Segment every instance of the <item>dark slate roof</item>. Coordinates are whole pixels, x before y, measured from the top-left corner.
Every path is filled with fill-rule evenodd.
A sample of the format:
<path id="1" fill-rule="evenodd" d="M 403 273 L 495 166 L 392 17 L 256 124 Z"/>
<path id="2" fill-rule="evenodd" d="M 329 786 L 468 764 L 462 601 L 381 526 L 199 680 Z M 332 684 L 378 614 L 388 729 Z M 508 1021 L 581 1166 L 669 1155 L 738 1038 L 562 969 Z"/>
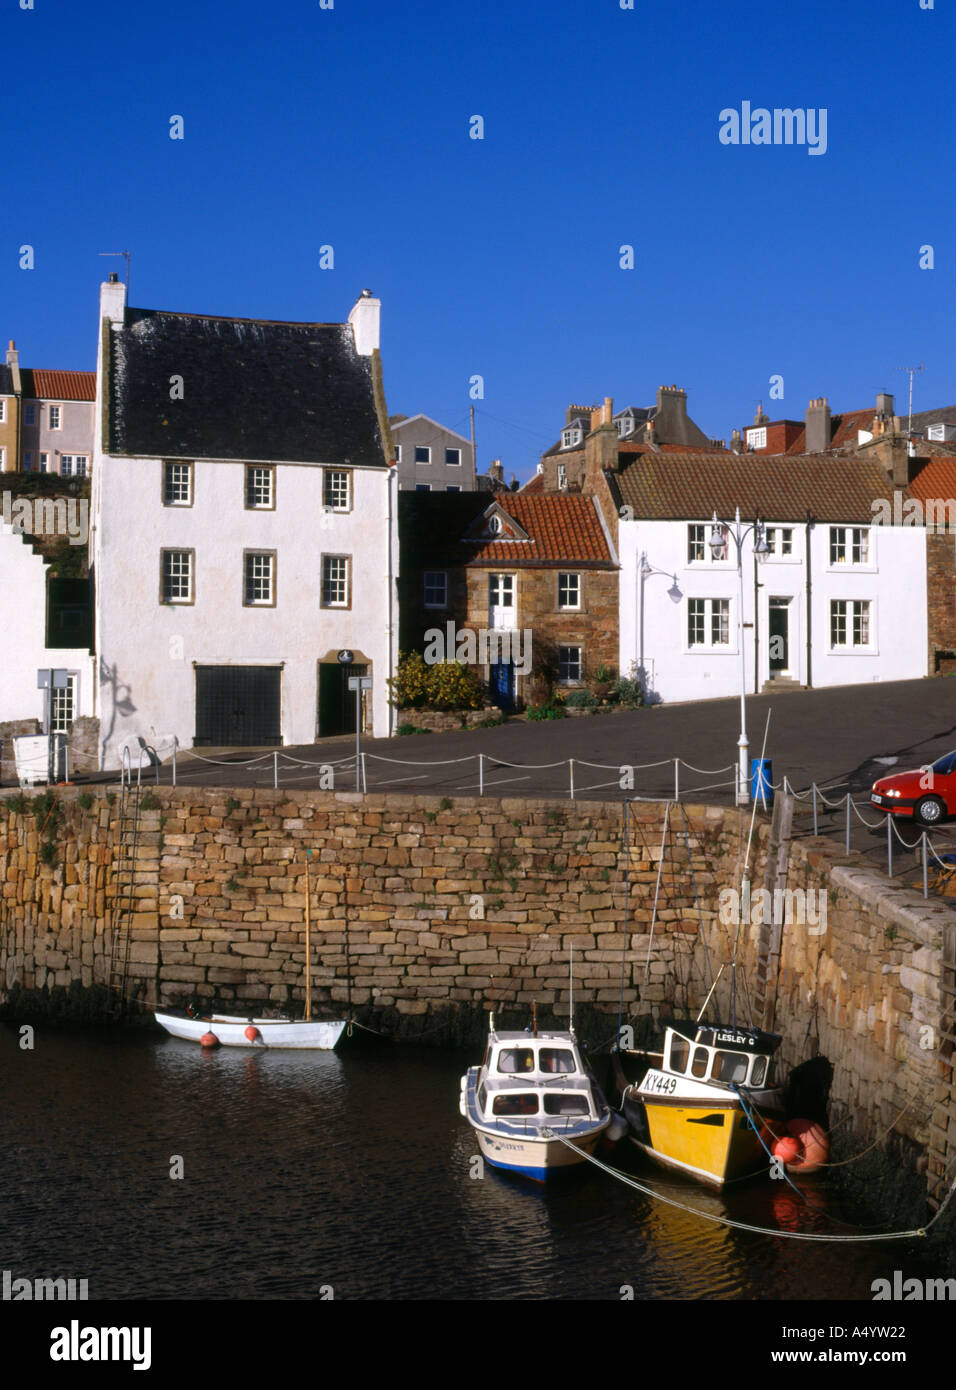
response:
<path id="1" fill-rule="evenodd" d="M 109 397 L 110 452 L 119 455 L 345 463 L 387 467 L 374 398 L 371 358 L 357 355 L 351 325 L 259 321 L 127 308 L 124 323 L 113 327 L 111 335 Z M 170 377 L 183 377 L 183 400 L 170 400 Z"/>
<path id="2" fill-rule="evenodd" d="M 616 505 L 633 507 L 635 519 L 660 520 L 670 519 L 701 520 L 715 512 L 726 521 L 738 505 L 744 519 L 757 514 L 771 522 L 804 521 L 808 508 L 819 521 L 871 523 L 874 514 L 872 503 L 892 496 L 893 488 L 884 469 L 875 461 L 829 454 L 803 455 L 714 455 L 694 454 L 643 455 L 619 474 L 605 473 Z"/>
<path id="3" fill-rule="evenodd" d="M 12 372 L 9 366 L 5 364 L 0 364 L 0 395 L 13 395 L 13 383 Z"/>
<path id="4" fill-rule="evenodd" d="M 956 421 L 956 406 L 938 408 L 913 414 L 912 419 L 913 433 L 924 434 L 927 426 L 939 423 L 951 423 Z M 900 407 L 897 411 L 903 430 L 908 427 L 908 416 L 905 408 Z"/>

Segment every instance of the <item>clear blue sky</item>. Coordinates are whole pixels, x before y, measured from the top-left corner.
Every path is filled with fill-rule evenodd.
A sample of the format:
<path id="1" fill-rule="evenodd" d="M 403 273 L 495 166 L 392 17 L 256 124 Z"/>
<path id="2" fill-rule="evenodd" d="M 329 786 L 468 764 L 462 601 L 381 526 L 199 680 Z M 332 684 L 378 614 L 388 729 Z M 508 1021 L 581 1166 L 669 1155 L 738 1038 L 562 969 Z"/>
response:
<path id="1" fill-rule="evenodd" d="M 770 5 L 764 0 L 636 0 L 633 12 L 613 0 L 338 0 L 326 11 L 316 1 L 36 0 L 32 11 L 6 0 L 0 19 L 5 137 L 0 186 L 0 336 L 17 339 L 23 366 L 94 368 L 98 282 L 124 262 L 98 259 L 98 251 L 133 250 L 131 304 L 213 314 L 298 320 L 341 321 L 365 285 L 382 298 L 385 388 L 390 412 L 426 413 L 467 434 L 470 376 L 483 375 L 485 398 L 476 402 L 480 468 L 496 456 L 522 480 L 559 431 L 567 404 L 614 397 L 616 407 L 652 404 L 658 383 L 684 385 L 693 419 L 715 438 L 749 422 L 761 397 L 771 417 L 803 418 L 809 396 L 827 395 L 834 410 L 867 407 L 884 387 L 905 407 L 907 378 L 897 367 L 924 361 L 913 409 L 956 402 L 952 333 L 955 121 L 948 80 L 956 36 L 951 0 L 850 0 Z M 827 109 L 827 153 L 813 157 L 805 146 L 721 145 L 718 112 L 747 100 L 754 106 Z M 770 376 L 784 375 L 784 401 L 768 401 Z M 35 270 L 18 268 L 20 245 L 35 247 Z M 620 245 L 634 245 L 636 268 L 619 269 Z M 335 270 L 319 269 L 321 245 L 334 246 Z M 919 247 L 933 245 L 935 269 L 919 269 Z M 183 116 L 185 139 L 169 140 L 170 116 Z M 485 139 L 469 139 L 469 118 L 484 117 Z"/>

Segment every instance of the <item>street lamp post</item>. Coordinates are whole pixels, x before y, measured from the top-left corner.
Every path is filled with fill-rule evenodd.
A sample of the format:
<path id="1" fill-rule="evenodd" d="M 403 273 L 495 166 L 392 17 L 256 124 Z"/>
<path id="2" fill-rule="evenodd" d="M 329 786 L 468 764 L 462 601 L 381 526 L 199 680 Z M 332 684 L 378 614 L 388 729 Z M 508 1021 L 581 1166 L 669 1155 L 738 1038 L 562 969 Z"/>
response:
<path id="1" fill-rule="evenodd" d="M 754 532 L 754 554 L 768 554 L 764 523 L 757 518 L 751 526 L 742 527 L 739 507 L 736 507 L 733 526 L 719 521 L 715 511 L 713 515 L 713 532 L 709 543 L 714 559 L 722 559 L 727 550 L 727 535 L 734 541 L 737 553 L 738 595 L 738 637 L 740 657 L 740 736 L 738 741 L 739 759 L 736 803 L 742 806 L 749 805 L 749 743 L 746 730 L 745 696 L 746 688 L 746 662 L 745 657 L 743 607 L 744 599 L 742 557 L 744 540 L 749 532 Z"/>
<path id="2" fill-rule="evenodd" d="M 644 663 L 644 592 L 646 579 L 654 575 L 661 575 L 672 579 L 672 586 L 667 592 L 672 602 L 679 603 L 683 595 L 678 585 L 676 575 L 653 567 L 648 562 L 646 552 L 641 553 L 639 572 L 639 674 L 641 682 L 642 699 L 646 704 L 646 677 Z"/>

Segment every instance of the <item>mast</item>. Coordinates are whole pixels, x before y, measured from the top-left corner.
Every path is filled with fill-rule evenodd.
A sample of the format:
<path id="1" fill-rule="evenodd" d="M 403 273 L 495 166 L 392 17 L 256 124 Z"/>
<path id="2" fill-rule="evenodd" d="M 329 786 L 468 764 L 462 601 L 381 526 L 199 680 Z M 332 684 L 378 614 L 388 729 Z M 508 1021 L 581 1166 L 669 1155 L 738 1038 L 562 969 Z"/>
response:
<path id="1" fill-rule="evenodd" d="M 306 854 L 306 911 L 305 915 L 306 931 L 306 964 L 305 987 L 305 1019 L 310 1021 L 311 1011 L 311 961 L 310 938 L 310 878 L 309 861 L 312 851 L 307 849 Z"/>

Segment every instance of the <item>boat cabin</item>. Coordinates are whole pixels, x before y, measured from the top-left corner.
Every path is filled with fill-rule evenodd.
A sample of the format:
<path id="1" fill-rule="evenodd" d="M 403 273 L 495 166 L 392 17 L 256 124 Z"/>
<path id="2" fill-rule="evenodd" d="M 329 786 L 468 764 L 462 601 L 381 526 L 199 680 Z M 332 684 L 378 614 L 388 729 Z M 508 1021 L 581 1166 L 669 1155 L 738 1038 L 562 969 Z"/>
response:
<path id="1" fill-rule="evenodd" d="M 773 1055 L 782 1038 L 758 1029 L 711 1027 L 698 1027 L 692 1039 L 673 1028 L 666 1029 L 662 1070 L 699 1081 L 753 1088 L 766 1088 L 773 1085 L 772 1071 Z"/>
<path id="2" fill-rule="evenodd" d="M 592 1094 L 593 1079 L 586 1070 L 576 1046 L 568 1037 L 543 1034 L 503 1033 L 490 1036 L 488 1059 L 481 1070 L 476 1102 L 482 1114 L 490 1118 L 516 1118 L 541 1117 L 544 1122 L 557 1117 L 597 1117 Z"/>

